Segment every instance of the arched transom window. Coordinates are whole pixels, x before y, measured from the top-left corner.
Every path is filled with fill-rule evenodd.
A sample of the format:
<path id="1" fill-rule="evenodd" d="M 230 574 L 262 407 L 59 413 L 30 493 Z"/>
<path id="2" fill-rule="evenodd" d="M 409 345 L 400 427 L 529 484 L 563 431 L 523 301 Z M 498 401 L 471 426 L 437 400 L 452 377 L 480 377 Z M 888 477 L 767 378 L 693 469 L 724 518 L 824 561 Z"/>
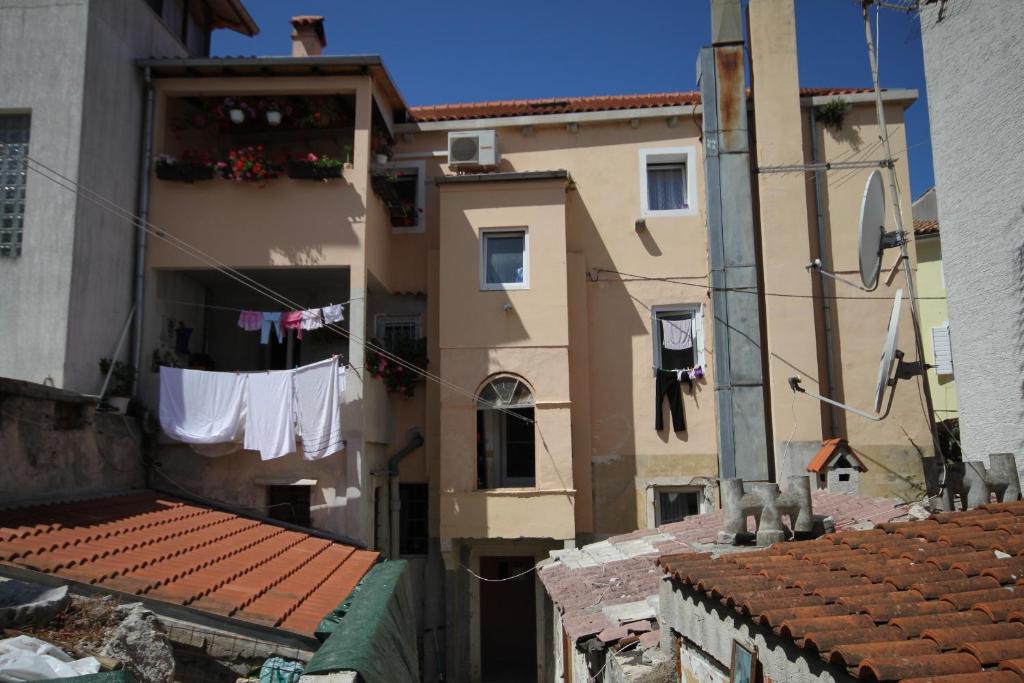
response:
<path id="1" fill-rule="evenodd" d="M 526 382 L 516 377 L 503 375 L 491 379 L 479 392 L 477 400 L 477 456 L 478 488 L 526 487 L 535 486 L 535 452 L 534 401 L 532 392 Z"/>

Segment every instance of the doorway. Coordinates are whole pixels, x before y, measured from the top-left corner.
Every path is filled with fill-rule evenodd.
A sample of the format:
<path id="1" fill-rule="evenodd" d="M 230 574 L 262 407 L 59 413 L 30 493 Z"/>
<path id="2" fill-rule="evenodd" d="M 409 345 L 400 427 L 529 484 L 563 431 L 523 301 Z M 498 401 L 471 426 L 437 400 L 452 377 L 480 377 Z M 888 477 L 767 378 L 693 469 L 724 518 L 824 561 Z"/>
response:
<path id="1" fill-rule="evenodd" d="M 498 583 L 486 581 L 480 583 L 480 646 L 482 682 L 487 683 L 506 683 L 537 680 L 535 573 L 530 572 L 520 577 Z M 535 565 L 533 556 L 481 556 L 480 561 L 480 575 L 487 579 L 506 579 L 528 571 Z"/>

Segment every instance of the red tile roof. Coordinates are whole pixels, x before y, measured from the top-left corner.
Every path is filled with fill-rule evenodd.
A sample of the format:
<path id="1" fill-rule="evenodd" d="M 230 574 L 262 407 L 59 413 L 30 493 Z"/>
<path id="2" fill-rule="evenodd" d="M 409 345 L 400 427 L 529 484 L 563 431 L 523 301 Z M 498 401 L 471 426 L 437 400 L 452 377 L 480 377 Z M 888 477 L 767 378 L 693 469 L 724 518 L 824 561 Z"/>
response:
<path id="1" fill-rule="evenodd" d="M 914 232 L 915 236 L 921 236 L 937 234 L 939 233 L 939 225 L 938 220 L 914 220 L 913 223 Z"/>
<path id="2" fill-rule="evenodd" d="M 540 569 L 538 575 L 559 612 L 566 632 L 574 641 L 619 626 L 602 610 L 607 607 L 645 600 L 658 594 L 662 573 L 655 564 L 658 555 L 684 552 L 697 553 L 694 549 L 714 541 L 724 522 L 724 512 L 716 510 L 657 528 L 636 531 L 583 547 L 554 553 L 556 561 Z M 892 499 L 877 499 L 817 490 L 811 493 L 815 515 L 831 516 L 837 529 L 863 523 L 885 522 L 905 517 L 908 509 Z"/>
<path id="3" fill-rule="evenodd" d="M 861 471 L 867 471 L 867 467 L 849 446 L 846 439 L 836 438 L 823 441 L 822 446 L 808 465 L 806 471 L 818 473 L 828 465 L 837 451 L 842 450 L 850 464 Z"/>
<path id="4" fill-rule="evenodd" d="M 623 95 L 511 100 L 446 104 L 411 107 L 407 110 L 411 120 L 417 122 L 429 122 L 487 118 L 499 118 L 530 115 L 556 114 L 669 107 L 699 104 L 701 99 L 698 91 Z M 868 88 L 801 88 L 801 95 L 806 97 L 850 94 L 870 92 Z"/>
<path id="5" fill-rule="evenodd" d="M 937 514 L 924 521 L 881 524 L 871 530 L 839 532 L 816 540 L 777 544 L 764 550 L 712 559 L 709 555 L 690 554 L 661 557 L 658 562 L 685 592 L 698 592 L 719 599 L 743 617 L 758 623 L 835 666 L 845 667 L 852 676 L 881 681 L 932 681 L 939 683 L 1024 680 L 1024 512 L 1024 502 L 989 504 L 967 512 Z"/>
<path id="6" fill-rule="evenodd" d="M 0 562 L 130 594 L 134 594 L 305 635 L 312 635 L 321 618 L 345 600 L 364 574 L 377 562 L 378 554 L 264 522 L 178 500 L 153 492 L 89 500 L 0 510 Z"/>

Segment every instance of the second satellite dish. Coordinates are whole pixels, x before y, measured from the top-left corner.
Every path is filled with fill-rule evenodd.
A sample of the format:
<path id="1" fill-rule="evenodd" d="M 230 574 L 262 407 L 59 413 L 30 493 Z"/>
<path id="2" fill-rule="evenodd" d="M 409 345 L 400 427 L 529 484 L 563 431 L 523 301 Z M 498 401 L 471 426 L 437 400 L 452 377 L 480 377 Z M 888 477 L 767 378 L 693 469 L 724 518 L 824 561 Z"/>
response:
<path id="1" fill-rule="evenodd" d="M 882 177 L 879 171 L 875 170 L 869 175 L 862 201 L 859 231 L 859 266 L 862 283 L 869 290 L 873 290 L 877 285 L 881 267 L 885 217 L 885 198 Z"/>
<path id="2" fill-rule="evenodd" d="M 896 292 L 892 307 L 885 340 L 882 349 L 876 387 L 874 409 L 876 413 L 880 411 L 886 387 L 888 386 L 893 364 L 896 359 L 897 350 L 896 348 L 899 322 L 903 293 L 902 288 Z"/>

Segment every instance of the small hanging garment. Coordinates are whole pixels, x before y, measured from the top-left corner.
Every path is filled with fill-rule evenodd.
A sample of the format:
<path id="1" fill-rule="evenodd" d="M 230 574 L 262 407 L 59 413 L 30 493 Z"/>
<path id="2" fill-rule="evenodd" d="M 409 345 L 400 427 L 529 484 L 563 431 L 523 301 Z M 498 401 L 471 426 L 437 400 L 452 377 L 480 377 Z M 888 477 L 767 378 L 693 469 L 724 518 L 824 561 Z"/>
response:
<path id="1" fill-rule="evenodd" d="M 322 309 L 324 321 L 324 323 L 328 325 L 343 321 L 344 320 L 343 309 L 343 305 L 341 304 L 327 306 Z"/>
<path id="2" fill-rule="evenodd" d="M 277 337 L 279 343 L 283 343 L 285 338 L 284 331 L 281 324 L 281 318 L 282 314 L 279 312 L 262 312 L 262 322 L 260 343 L 264 345 L 269 344 L 269 337 L 271 326 L 275 329 Z"/>
<path id="3" fill-rule="evenodd" d="M 316 308 L 302 311 L 301 326 L 301 330 L 312 330 L 321 329 L 323 325 L 322 309 Z"/>
<path id="4" fill-rule="evenodd" d="M 238 327 L 246 331 L 258 331 L 262 329 L 263 323 L 263 313 L 258 311 L 241 311 L 238 320 Z"/>
<path id="5" fill-rule="evenodd" d="M 296 330 L 296 336 L 300 341 L 303 337 L 302 326 L 301 326 L 303 314 L 303 311 L 288 311 L 281 314 L 281 325 L 286 330 Z"/>
<path id="6" fill-rule="evenodd" d="M 302 456 L 308 460 L 323 458 L 344 448 L 341 421 L 341 406 L 345 383 L 345 367 L 339 368 L 337 357 L 294 369 L 295 410 L 302 441 Z"/>
<path id="7" fill-rule="evenodd" d="M 662 346 L 668 350 L 683 350 L 691 348 L 693 344 L 692 339 L 692 319 L 686 319 L 684 320 L 662 320 Z"/>
<path id="8" fill-rule="evenodd" d="M 247 376 L 234 373 L 212 372 L 168 367 L 160 367 L 160 395 L 159 414 L 161 426 L 166 434 L 179 441 L 196 444 L 226 443 L 239 440 L 244 424 L 244 407 L 246 394 Z"/>
<path id="9" fill-rule="evenodd" d="M 248 406 L 244 442 L 244 449 L 260 451 L 262 461 L 281 457 L 296 450 L 294 423 L 294 411 L 293 370 L 258 372 L 248 374 Z"/>

